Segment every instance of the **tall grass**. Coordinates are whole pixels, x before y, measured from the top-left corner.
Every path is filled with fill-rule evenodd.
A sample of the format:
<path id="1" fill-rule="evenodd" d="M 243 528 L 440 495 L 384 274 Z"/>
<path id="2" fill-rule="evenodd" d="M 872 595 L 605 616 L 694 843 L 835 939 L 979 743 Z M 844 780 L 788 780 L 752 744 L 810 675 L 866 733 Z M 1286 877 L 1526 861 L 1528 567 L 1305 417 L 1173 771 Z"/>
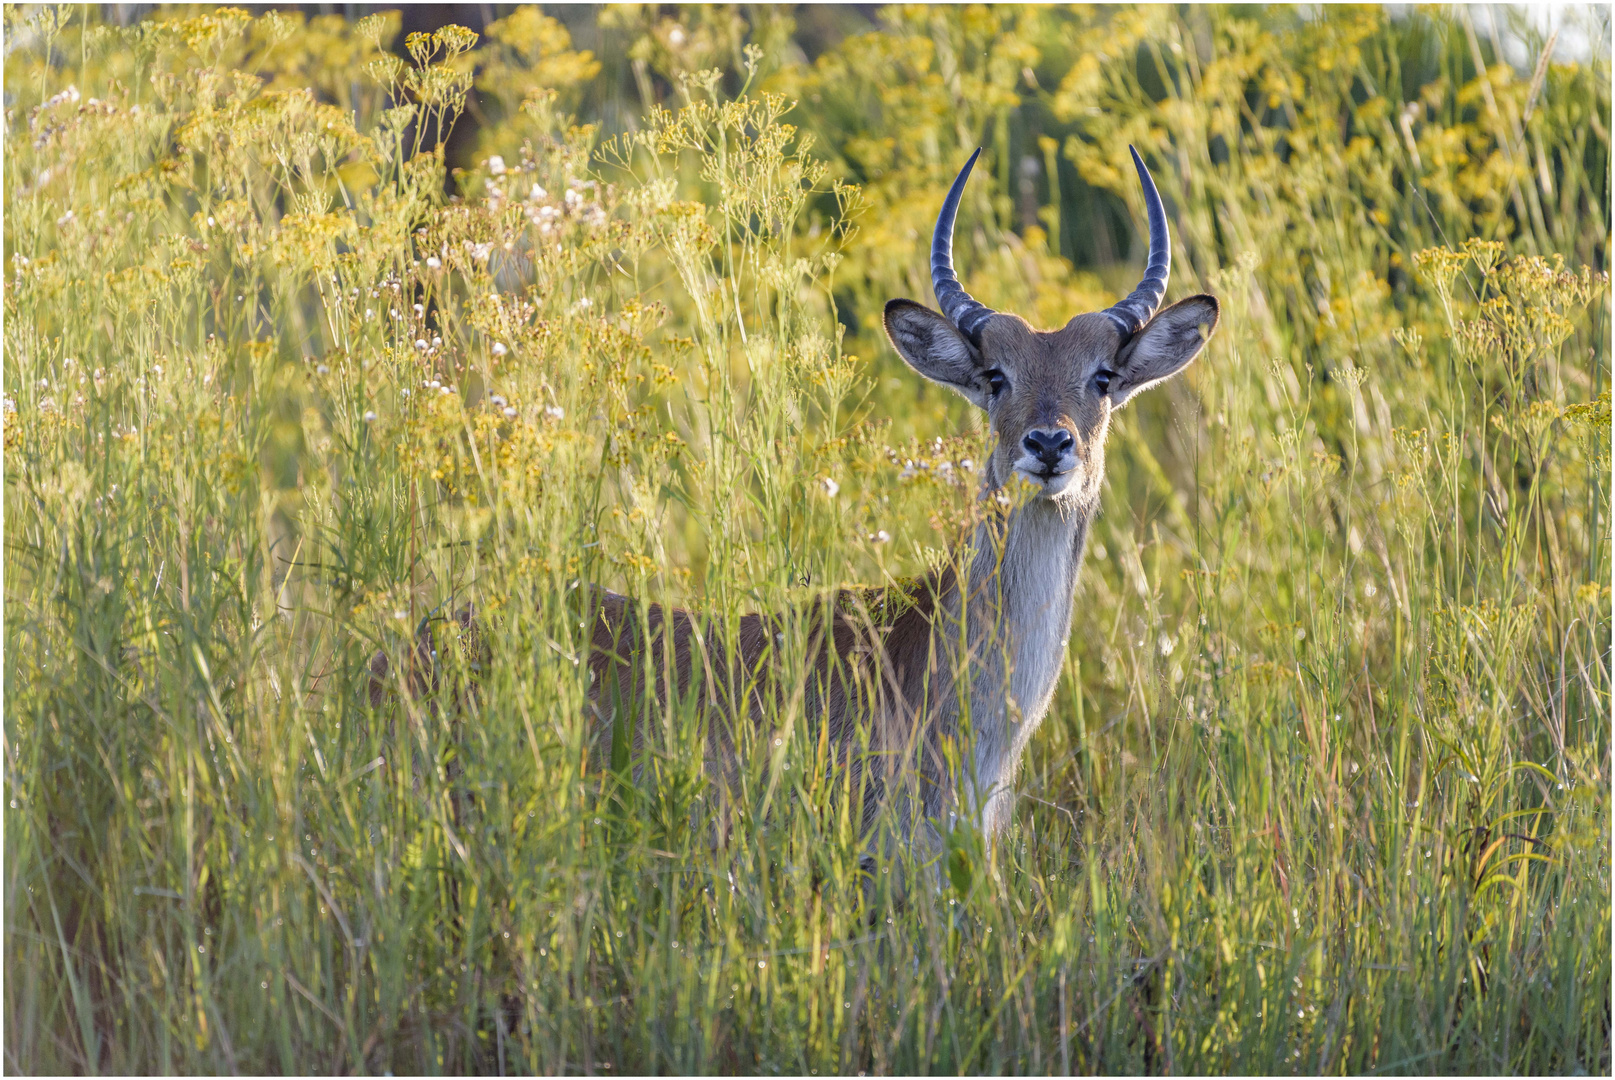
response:
<path id="1" fill-rule="evenodd" d="M 1607 58 L 1522 74 L 1483 58 L 1496 33 L 1451 15 L 1322 10 L 1310 18 L 1216 10 L 896 10 L 807 65 L 735 45 L 723 71 L 733 11 L 637 25 L 636 83 L 654 106 L 632 129 L 609 134 L 566 117 L 598 70 L 556 24 L 519 12 L 483 41 L 451 27 L 389 53 L 397 24 L 188 11 L 117 30 L 79 11 L 7 9 L 5 166 L 5 1065 L 20 1072 L 1079 1072 L 1566 1072 L 1610 1069 L 1610 478 L 1608 278 L 1609 164 Z M 841 584 L 890 585 L 939 561 L 971 511 L 984 435 L 962 407 L 905 372 L 878 338 L 878 305 L 896 294 L 927 299 L 924 244 L 959 149 L 984 141 L 992 160 L 961 221 L 959 264 L 974 295 L 1051 326 L 1132 286 L 1125 219 L 1127 141 L 1144 151 L 1170 199 L 1178 250 L 1170 299 L 1205 288 L 1223 300 L 1223 326 L 1193 369 L 1120 414 L 1058 702 L 1034 741 L 1013 829 L 990 851 L 961 831 L 941 885 L 895 903 L 886 852 L 866 904 L 855 796 L 787 695 L 725 801 L 703 770 L 698 714 L 675 700 L 637 784 L 586 752 L 581 582 L 697 608 L 723 626 L 749 610 L 796 611 Z M 442 142 L 481 77 L 488 155 L 453 175 Z M 1080 227 L 1051 176 L 1091 196 Z M 806 664 L 794 637 L 780 647 L 787 678 Z M 519 100 L 511 73 L 549 64 Z M 372 653 L 394 661 L 371 695 Z"/>

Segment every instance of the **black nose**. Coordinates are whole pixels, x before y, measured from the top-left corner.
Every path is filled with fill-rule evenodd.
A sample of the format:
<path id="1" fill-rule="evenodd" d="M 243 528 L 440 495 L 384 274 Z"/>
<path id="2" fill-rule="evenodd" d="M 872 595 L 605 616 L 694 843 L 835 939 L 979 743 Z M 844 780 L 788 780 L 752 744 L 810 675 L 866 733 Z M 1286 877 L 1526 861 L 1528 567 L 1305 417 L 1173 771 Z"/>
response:
<path id="1" fill-rule="evenodd" d="M 1074 439 L 1071 433 L 1062 429 L 1051 430 L 1031 429 L 1023 439 L 1023 446 L 1042 463 L 1051 468 L 1056 467 L 1064 454 L 1074 446 Z"/>

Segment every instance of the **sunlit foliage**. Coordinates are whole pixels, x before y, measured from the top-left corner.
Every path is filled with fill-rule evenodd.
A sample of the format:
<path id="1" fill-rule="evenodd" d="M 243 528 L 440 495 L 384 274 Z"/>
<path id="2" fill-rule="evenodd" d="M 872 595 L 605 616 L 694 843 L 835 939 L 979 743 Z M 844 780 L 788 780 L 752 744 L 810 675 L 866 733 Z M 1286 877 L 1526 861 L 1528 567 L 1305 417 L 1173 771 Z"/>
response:
<path id="1" fill-rule="evenodd" d="M 402 35 L 402 21 L 182 9 L 116 28 L 91 9 L 7 8 L 4 268 L 6 1068 L 20 1072 L 1606 1072 L 1610 1069 L 1610 512 L 1608 56 L 1511 68 L 1484 13 L 1330 8 L 892 8 L 807 61 L 788 11 L 624 6 L 600 18 L 628 47 L 633 123 L 584 114 L 615 67 L 558 18 L 520 8 L 484 28 Z M 779 703 L 727 802 L 704 773 L 697 712 L 674 701 L 637 783 L 584 754 L 581 583 L 697 608 L 721 625 L 750 610 L 796 611 L 841 585 L 894 588 L 944 559 L 974 511 L 985 435 L 967 407 L 906 371 L 878 331 L 888 297 L 930 298 L 926 251 L 943 190 L 971 148 L 987 147 L 961 214 L 957 261 L 970 291 L 1045 328 L 1120 296 L 1138 275 L 1136 144 L 1167 195 L 1176 254 L 1170 297 L 1215 292 L 1223 328 L 1190 371 L 1120 412 L 1057 705 L 1034 741 L 1013 829 L 991 850 L 965 828 L 902 904 L 888 884 L 909 867 L 882 851 L 866 891 L 852 795 L 793 698 Z M 800 673 L 806 647 L 789 622 L 780 665 Z"/>

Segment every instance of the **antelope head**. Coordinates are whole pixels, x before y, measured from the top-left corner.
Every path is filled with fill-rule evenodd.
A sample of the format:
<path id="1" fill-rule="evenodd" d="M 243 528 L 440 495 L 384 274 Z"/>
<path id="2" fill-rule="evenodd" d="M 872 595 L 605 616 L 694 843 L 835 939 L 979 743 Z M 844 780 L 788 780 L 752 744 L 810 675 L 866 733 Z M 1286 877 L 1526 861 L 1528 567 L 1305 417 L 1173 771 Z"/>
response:
<path id="1" fill-rule="evenodd" d="M 1219 320 L 1219 304 L 1213 296 L 1196 294 L 1157 312 L 1167 287 L 1171 255 L 1166 215 L 1153 179 L 1135 149 L 1131 152 L 1145 193 L 1150 231 L 1149 257 L 1143 279 L 1128 297 L 1106 310 L 1076 315 L 1062 329 L 1040 332 L 1017 316 L 988 309 L 963 290 L 952 266 L 952 236 L 958 204 L 979 149 L 960 171 L 947 196 L 935 226 L 931 263 L 934 289 L 941 313 L 904 298 L 890 301 L 883 312 L 887 334 L 900 355 L 922 376 L 954 389 L 986 412 L 994 439 L 985 478 L 991 490 L 1018 473 L 1037 488 L 1037 498 L 1094 505 L 1102 482 L 1105 442 L 1111 413 L 1136 394 L 1178 373 L 1198 355 Z"/>

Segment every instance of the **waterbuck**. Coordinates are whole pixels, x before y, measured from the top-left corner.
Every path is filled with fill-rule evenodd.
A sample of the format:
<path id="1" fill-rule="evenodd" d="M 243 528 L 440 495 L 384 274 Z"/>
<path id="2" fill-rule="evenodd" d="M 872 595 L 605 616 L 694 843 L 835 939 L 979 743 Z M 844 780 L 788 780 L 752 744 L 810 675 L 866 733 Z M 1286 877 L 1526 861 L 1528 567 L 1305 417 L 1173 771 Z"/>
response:
<path id="1" fill-rule="evenodd" d="M 1021 318 L 989 309 L 963 291 L 952 265 L 955 214 L 979 148 L 954 180 L 935 225 L 930 266 L 940 313 L 908 299 L 892 299 L 883 311 L 886 331 L 897 352 L 919 374 L 956 391 L 988 414 L 992 447 L 984 467 L 981 520 L 948 566 L 911 585 L 867 592 L 844 591 L 797 616 L 745 615 L 727 642 L 718 627 L 680 610 L 644 607 L 617 593 L 592 591 L 591 698 L 597 752 L 620 768 L 642 758 L 672 684 L 683 701 L 693 695 L 704 716 L 707 770 L 717 781 L 736 775 L 747 747 L 774 748 L 779 705 L 799 696 L 802 721 L 826 768 L 851 776 L 869 825 L 883 804 L 896 811 L 896 838 L 926 862 L 951 821 L 968 820 L 989 838 L 1009 823 L 1017 765 L 1051 700 L 1066 652 L 1078 571 L 1100 497 L 1110 416 L 1133 396 L 1182 370 L 1201 351 L 1220 317 L 1216 298 L 1196 294 L 1160 311 L 1171 263 L 1165 211 L 1149 170 L 1133 150 L 1148 209 L 1150 248 L 1145 276 L 1132 294 L 1108 309 L 1076 316 L 1058 331 L 1036 331 Z M 792 627 L 806 634 L 807 685 L 784 685 L 779 655 Z M 1004 489 L 1017 474 L 1025 483 L 1014 499 Z"/>

